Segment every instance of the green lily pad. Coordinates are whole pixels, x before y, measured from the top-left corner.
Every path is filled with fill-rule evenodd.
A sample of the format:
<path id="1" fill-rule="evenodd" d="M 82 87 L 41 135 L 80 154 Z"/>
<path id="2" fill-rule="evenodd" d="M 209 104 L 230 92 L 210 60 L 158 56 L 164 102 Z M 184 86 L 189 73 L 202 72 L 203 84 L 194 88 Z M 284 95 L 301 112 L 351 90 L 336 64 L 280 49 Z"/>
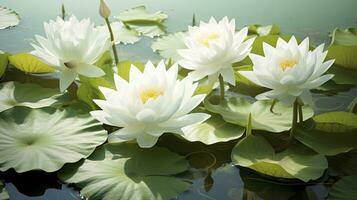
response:
<path id="1" fill-rule="evenodd" d="M 37 108 L 50 106 L 56 103 L 61 94 L 58 94 L 58 89 L 48 88 L 44 88 L 38 85 L 29 83 L 24 83 L 26 84 L 15 82 L 5 82 L 0 84 L 0 112 L 6 110 L 15 106 L 22 106 L 34 108 Z"/>
<path id="2" fill-rule="evenodd" d="M 34 56 L 30 54 L 26 53 L 20 53 L 18 54 L 17 54 L 9 56 L 9 61 L 11 65 L 24 72 L 29 73 L 48 73 L 53 72 L 56 70 L 55 69 L 48 65 L 44 63 L 40 60 Z"/>
<path id="3" fill-rule="evenodd" d="M 9 196 L 5 188 L 5 184 L 0 180 L 0 200 L 9 200 Z"/>
<path id="4" fill-rule="evenodd" d="M 5 53 L 1 53 L 0 56 L 0 77 L 2 77 L 6 70 L 8 64 L 8 60 L 9 54 Z"/>
<path id="5" fill-rule="evenodd" d="M 357 174 L 349 176 L 347 176 L 343 177 L 333 185 L 329 193 L 329 195 L 328 200 L 348 200 L 357 199 Z"/>
<path id="6" fill-rule="evenodd" d="M 240 166 L 247 167 L 266 175 L 281 178 L 291 179 L 296 178 L 306 182 L 310 180 L 314 180 L 322 176 L 327 166 L 327 160 L 323 155 L 317 154 L 301 146 L 293 146 L 287 149 L 282 152 L 276 153 L 274 149 L 266 139 L 260 136 L 249 135 L 244 139 L 239 141 L 232 151 L 232 159 L 233 163 Z"/>
<path id="7" fill-rule="evenodd" d="M 274 35 L 278 35 L 280 32 L 280 27 L 274 24 L 272 25 L 265 25 L 267 26 L 259 25 L 251 25 L 247 28 L 249 28 L 249 34 L 255 34 L 261 36 Z"/>
<path id="8" fill-rule="evenodd" d="M 242 97 L 226 97 L 223 103 L 215 104 L 211 103 L 212 100 L 218 99 L 218 96 L 213 96 L 210 98 L 205 98 L 204 104 L 207 110 L 211 112 L 216 113 L 221 115 L 225 121 L 242 126 L 246 126 L 249 114 L 251 113 L 252 121 L 252 128 L 256 130 L 264 130 L 272 132 L 282 132 L 290 129 L 292 124 L 292 107 L 286 106 L 282 103 L 277 102 L 274 107 L 273 114 L 270 110 L 272 103 L 271 101 L 257 101 L 251 104 L 247 100 Z M 303 111 L 304 120 L 308 119 L 313 116 L 313 112 L 311 108 L 304 106 Z"/>
<path id="9" fill-rule="evenodd" d="M 175 61 L 178 61 L 181 57 L 177 52 L 178 49 L 183 49 L 187 48 L 183 41 L 183 39 L 185 35 L 186 34 L 182 32 L 178 32 L 176 33 L 170 34 L 157 39 L 157 40 L 152 43 L 151 47 L 154 51 L 159 53 L 162 57 L 167 59 L 171 59 Z"/>
<path id="10" fill-rule="evenodd" d="M 352 113 L 346 112 L 331 112 L 322 114 L 313 117 L 314 123 L 305 123 L 305 126 L 299 128 L 295 136 L 298 140 L 307 146 L 320 153 L 326 155 L 335 155 L 340 153 L 347 152 L 357 147 L 357 115 Z"/>
<path id="11" fill-rule="evenodd" d="M 0 113 L 0 170 L 5 171 L 11 168 L 20 173 L 32 170 L 42 170 L 48 172 L 53 172 L 58 170 L 66 163 L 72 163 L 88 156 L 93 152 L 95 148 L 105 142 L 107 138 L 107 132 L 102 128 L 102 124 L 93 119 L 89 114 L 79 115 L 74 110 L 56 110 L 55 108 L 49 107 L 38 109 L 34 109 L 23 107 L 16 107 Z"/>
<path id="12" fill-rule="evenodd" d="M 184 134 L 183 137 L 188 140 L 193 142 L 195 141 L 199 141 L 203 143 L 208 145 L 220 142 L 225 142 L 236 139 L 240 138 L 244 133 L 246 128 L 234 124 L 228 123 L 222 119 L 223 118 L 218 115 L 213 114 L 209 119 L 202 123 L 185 127 L 182 130 Z"/>
<path id="13" fill-rule="evenodd" d="M 145 66 L 144 65 L 142 62 L 138 61 L 133 61 L 125 60 L 127 61 L 123 61 L 119 62 L 117 67 L 118 75 L 122 77 L 124 79 L 128 81 L 129 81 L 129 75 L 132 64 L 133 65 L 141 71 L 143 71 Z"/>
<path id="14" fill-rule="evenodd" d="M 79 76 L 80 80 L 80 85 L 77 91 L 77 95 L 79 100 L 83 101 L 85 103 L 93 109 L 97 108 L 96 104 L 93 101 L 93 99 L 104 99 L 104 97 L 100 91 L 98 86 L 101 86 L 109 88 L 114 88 L 114 78 L 113 73 L 114 75 L 113 66 L 113 61 L 111 55 L 112 54 L 108 51 L 108 52 L 104 53 L 102 57 L 94 64 L 97 66 L 101 68 L 105 73 L 105 75 L 100 77 L 91 77 Z"/>
<path id="15" fill-rule="evenodd" d="M 330 59 L 335 59 L 335 64 L 341 67 L 354 70 L 357 70 L 357 30 L 353 28 L 344 30 L 336 29 L 334 30 L 332 36 L 332 41 L 330 46 L 328 49 L 328 53 L 327 58 Z"/>
<path id="16" fill-rule="evenodd" d="M 122 22 L 124 23 L 127 28 L 132 29 L 144 35 L 149 37 L 153 37 L 161 35 L 165 33 L 165 28 L 162 23 L 167 17 L 168 16 L 160 11 L 155 13 L 148 13 L 146 10 L 145 6 L 140 6 L 125 11 L 119 14 L 116 18 Z"/>
<path id="17" fill-rule="evenodd" d="M 357 70 L 349 69 L 337 65 L 333 65 L 328 71 L 327 73 L 332 74 L 334 74 L 334 76 L 332 79 L 335 83 L 340 84 L 344 84 L 353 85 L 357 86 L 357 79 L 354 77 L 357 77 Z M 326 84 L 322 85 L 325 86 Z"/>
<path id="18" fill-rule="evenodd" d="M 3 29 L 14 26 L 18 25 L 20 21 L 20 18 L 18 14 L 14 11 L 8 8 L 1 6 L 0 7 L 0 30 Z"/>
<path id="19" fill-rule="evenodd" d="M 169 151 L 161 147 L 156 147 L 149 149 L 142 149 L 133 144 L 122 143 L 118 144 L 108 144 L 99 149 L 90 157 L 77 165 L 67 165 L 60 171 L 59 175 L 60 179 L 68 183 L 74 183 L 81 188 L 81 194 L 86 197 L 95 200 L 105 200 L 122 199 L 129 200 L 169 200 L 174 198 L 189 188 L 190 183 L 183 179 L 177 177 L 176 175 L 187 170 L 189 166 L 185 158 Z"/>

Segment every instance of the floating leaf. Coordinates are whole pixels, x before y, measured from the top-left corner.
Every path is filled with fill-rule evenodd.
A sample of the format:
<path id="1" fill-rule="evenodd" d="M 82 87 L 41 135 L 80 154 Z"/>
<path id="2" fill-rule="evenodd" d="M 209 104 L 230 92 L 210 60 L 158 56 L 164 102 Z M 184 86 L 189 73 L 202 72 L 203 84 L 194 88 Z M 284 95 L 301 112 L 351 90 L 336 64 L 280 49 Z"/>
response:
<path id="1" fill-rule="evenodd" d="M 132 64 L 133 65 L 139 69 L 141 71 L 143 71 L 145 66 L 144 65 L 142 62 L 138 61 L 132 61 L 126 60 L 128 61 L 123 61 L 119 62 L 117 67 L 118 75 L 122 77 L 124 79 L 128 81 L 129 81 L 129 75 Z"/>
<path id="2" fill-rule="evenodd" d="M 327 58 L 331 59 L 335 59 L 334 63 L 340 67 L 343 67 L 349 69 L 357 70 L 357 33 L 356 29 L 352 28 L 350 29 L 343 30 L 337 29 L 334 30 L 332 36 L 332 41 L 330 46 L 328 49 L 328 53 Z"/>
<path id="3" fill-rule="evenodd" d="M 350 200 L 357 199 L 357 174 L 349 176 L 347 176 L 343 177 L 333 185 L 329 193 L 329 195 L 328 199 L 331 200 Z"/>
<path id="4" fill-rule="evenodd" d="M 352 113 L 346 112 L 330 112 L 315 116 L 313 119 L 315 123 L 310 124 L 306 123 L 304 127 L 299 128 L 295 136 L 298 140 L 307 146 L 311 148 L 317 152 L 326 155 L 334 155 L 345 152 L 357 147 L 357 115 Z"/>
<path id="5" fill-rule="evenodd" d="M 180 178 L 174 176 L 177 174 L 186 171 L 189 166 L 185 158 L 160 147 L 156 147 L 149 149 L 142 149 L 133 144 L 121 143 L 119 144 L 108 144 L 99 149 L 91 156 L 77 167 L 73 165 L 66 165 L 61 171 L 59 175 L 60 179 L 68 183 L 75 183 L 82 188 L 81 194 L 90 199 L 111 200 L 115 199 L 136 200 L 169 200 L 174 198 L 189 188 L 190 183 Z"/>
<path id="6" fill-rule="evenodd" d="M 127 28 L 136 30 L 136 31 L 149 37 L 153 37 L 161 35 L 165 33 L 165 28 L 162 23 L 167 17 L 167 15 L 161 12 L 160 11 L 152 14 L 147 12 L 145 6 L 140 6 L 125 11 L 119 14 L 116 18 L 122 22 L 124 23 Z"/>
<path id="7" fill-rule="evenodd" d="M 114 88 L 114 78 L 113 76 L 114 72 L 112 67 L 113 65 L 112 57 L 109 51 L 105 53 L 104 53 L 100 60 L 97 61 L 95 65 L 101 68 L 106 73 L 104 76 L 93 78 L 83 76 L 79 76 L 80 78 L 80 85 L 77 91 L 77 93 L 78 99 L 84 102 L 88 105 L 93 109 L 97 108 L 96 104 L 94 104 L 93 99 L 103 99 L 104 97 L 98 88 L 100 86 L 111 88 Z"/>
<path id="8" fill-rule="evenodd" d="M 244 127 L 229 123 L 225 122 L 219 115 L 211 115 L 211 117 L 206 121 L 200 124 L 188 126 L 182 129 L 184 133 L 183 137 L 188 140 L 193 142 L 194 141 L 199 141 L 203 143 L 208 145 L 220 142 L 225 142 L 239 138 L 243 135 L 245 131 Z"/>
<path id="9" fill-rule="evenodd" d="M 357 29 L 355 28 L 351 28 L 343 30 L 337 28 L 333 31 L 332 35 L 332 39 L 331 44 L 334 45 L 341 45 L 352 46 L 356 46 L 357 44 Z"/>
<path id="10" fill-rule="evenodd" d="M 260 36 L 274 35 L 278 35 L 280 32 L 280 27 L 274 24 L 272 25 L 265 25 L 267 26 L 259 25 L 250 25 L 249 28 L 249 34 L 256 34 Z"/>
<path id="11" fill-rule="evenodd" d="M 334 172 L 338 172 L 339 175 L 352 175 L 356 173 L 357 173 L 357 150 L 354 149 L 346 153 L 343 153 L 333 156 L 326 157 L 328 158 L 329 166 Z"/>
<path id="12" fill-rule="evenodd" d="M 357 77 L 357 71 L 352 69 L 348 69 L 337 65 L 333 65 L 327 72 L 329 74 L 334 74 L 333 78 L 332 79 L 335 83 L 340 84 L 346 84 L 353 85 L 357 86 L 357 79 L 354 77 Z M 326 85 L 325 83 L 324 85 Z"/>
<path id="13" fill-rule="evenodd" d="M 6 70 L 8 64 L 8 60 L 9 54 L 5 53 L 1 53 L 0 56 L 0 77 L 2 77 Z"/>
<path id="14" fill-rule="evenodd" d="M 113 32 L 115 45 L 116 44 L 122 43 L 125 44 L 133 44 L 137 42 L 141 39 L 140 37 L 140 33 L 134 30 L 126 28 L 121 22 L 114 22 L 110 24 Z M 102 30 L 100 31 L 106 33 L 108 34 L 108 38 L 110 37 L 107 26 L 105 25 L 97 27 Z"/>
<path id="15" fill-rule="evenodd" d="M 0 180 L 0 200 L 9 200 L 9 196 L 5 188 L 5 184 Z"/>
<path id="16" fill-rule="evenodd" d="M 327 160 L 323 155 L 317 154 L 301 146 L 293 146 L 279 153 L 275 153 L 274 148 L 263 137 L 259 136 L 249 135 L 244 139 L 239 141 L 232 151 L 232 159 L 233 163 L 240 166 L 247 167 L 264 174 L 275 177 L 291 179 L 292 178 L 296 178 L 306 182 L 321 177 L 327 167 Z"/>
<path id="17" fill-rule="evenodd" d="M 15 106 L 22 106 L 34 108 L 37 108 L 50 106 L 56 103 L 61 94 L 58 94 L 58 89 L 48 88 L 44 88 L 38 85 L 34 84 L 26 83 L 24 84 L 16 82 L 5 82 L 0 84 L 0 112 L 6 110 Z"/>
<path id="18" fill-rule="evenodd" d="M 29 73 L 48 73 L 53 72 L 56 70 L 55 69 L 44 63 L 34 56 L 30 54 L 26 53 L 20 53 L 18 54 L 17 54 L 9 56 L 9 61 L 11 65 L 24 72 Z"/>
<path id="19" fill-rule="evenodd" d="M 242 126 L 246 125 L 249 114 L 251 113 L 252 121 L 252 125 L 253 129 L 258 130 L 264 130 L 274 132 L 280 132 L 285 131 L 290 129 L 292 124 L 292 107 L 286 106 L 282 103 L 278 102 L 274 105 L 273 114 L 270 110 L 272 103 L 271 101 L 257 101 L 251 104 L 246 100 L 242 97 L 227 97 L 223 103 L 218 104 L 214 104 L 209 101 L 214 100 L 219 98 L 217 96 L 213 96 L 204 100 L 204 104 L 208 111 L 219 114 L 222 116 L 225 121 Z M 305 120 L 313 116 L 313 112 L 311 108 L 304 106 L 303 109 L 303 114 Z"/>
<path id="20" fill-rule="evenodd" d="M 157 40 L 152 43 L 151 47 L 154 51 L 159 53 L 162 57 L 167 59 L 171 59 L 175 61 L 178 61 L 181 57 L 177 52 L 178 49 L 183 49 L 187 48 L 183 41 L 183 39 L 185 35 L 186 34 L 182 32 L 178 32 L 176 33 L 170 34 L 157 39 Z"/>
<path id="21" fill-rule="evenodd" d="M 20 21 L 20 18 L 18 14 L 14 11 L 8 8 L 1 6 L 0 7 L 0 30 L 3 29 L 14 26 L 18 25 Z"/>
<path id="22" fill-rule="evenodd" d="M 53 172 L 59 169 L 66 163 L 72 163 L 88 156 L 93 152 L 95 148 L 105 142 L 107 138 L 107 132 L 102 128 L 102 124 L 93 119 L 89 114 L 83 115 L 79 115 L 72 110 L 56 110 L 55 108 L 49 107 L 38 109 L 34 109 L 23 107 L 16 107 L 0 113 L 0 170 L 5 171 L 11 168 L 20 173 L 32 170 L 42 170 L 48 172 Z"/>

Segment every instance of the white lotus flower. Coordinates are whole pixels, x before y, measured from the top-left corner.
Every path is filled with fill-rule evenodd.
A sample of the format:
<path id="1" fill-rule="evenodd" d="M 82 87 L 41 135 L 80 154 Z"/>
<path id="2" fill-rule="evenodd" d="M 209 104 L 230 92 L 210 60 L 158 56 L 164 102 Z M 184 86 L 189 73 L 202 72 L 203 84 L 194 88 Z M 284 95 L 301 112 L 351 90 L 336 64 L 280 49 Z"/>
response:
<path id="1" fill-rule="evenodd" d="M 320 86 L 332 78 L 332 74 L 323 75 L 333 64 L 334 60 L 324 61 L 328 51 L 323 52 L 324 46 L 323 44 L 312 51 L 309 50 L 309 39 L 307 38 L 299 45 L 293 36 L 288 43 L 279 37 L 276 48 L 275 48 L 263 42 L 263 46 L 265 57 L 258 55 L 250 54 L 250 57 L 253 63 L 253 71 L 241 71 L 240 73 L 247 78 L 258 85 L 272 89 L 272 90 L 258 95 L 255 97 L 259 100 L 268 99 L 277 99 L 289 105 L 291 105 L 298 97 L 306 104 L 312 104 L 312 97 L 309 90 Z"/>
<path id="2" fill-rule="evenodd" d="M 30 44 L 36 49 L 31 53 L 38 57 L 51 66 L 62 72 L 60 79 L 60 90 L 63 91 L 73 82 L 78 74 L 90 77 L 97 77 L 102 76 L 106 73 L 98 67 L 93 65 L 110 46 L 110 42 L 107 37 L 107 34 L 96 28 L 95 28 L 93 23 L 91 23 L 89 19 L 84 19 L 79 22 L 75 16 L 71 16 L 68 20 L 64 21 L 59 17 L 54 21 L 51 20 L 49 23 L 44 23 L 44 27 L 46 35 L 46 38 L 38 35 L 35 36 L 38 44 Z"/>
<path id="3" fill-rule="evenodd" d="M 192 96 L 197 87 L 197 83 L 193 84 L 191 78 L 186 78 L 182 80 L 177 80 L 178 67 L 175 63 L 168 71 L 163 61 L 160 62 L 156 68 L 149 60 L 146 65 L 143 74 L 133 65 L 130 70 L 130 81 L 129 83 L 116 74 L 114 75 L 115 80 L 116 90 L 102 87 L 100 89 L 106 100 L 93 100 L 102 110 L 94 111 L 91 112 L 92 116 L 103 123 L 123 128 L 111 134 L 109 138 L 109 142 L 114 142 L 118 140 L 131 140 L 135 138 L 140 147 L 148 148 L 153 146 L 161 135 L 166 132 L 181 133 L 181 128 L 190 125 L 202 122 L 209 118 L 209 115 L 204 113 L 189 113 L 204 99 L 205 95 L 200 95 Z"/>
<path id="4" fill-rule="evenodd" d="M 217 23 L 213 16 L 208 23 L 200 22 L 200 27 L 188 27 L 188 34 L 184 37 L 184 42 L 188 49 L 181 49 L 177 50 L 178 54 L 183 58 L 177 62 L 181 65 L 181 66 L 189 70 L 193 70 L 190 74 L 194 81 L 199 80 L 207 76 L 211 82 L 216 82 L 219 75 L 222 75 L 223 79 L 233 85 L 235 85 L 235 78 L 232 63 L 241 61 L 249 54 L 254 38 L 248 39 L 247 41 L 248 28 L 246 27 L 238 32 L 235 32 L 235 20 L 228 21 L 227 16 Z"/>

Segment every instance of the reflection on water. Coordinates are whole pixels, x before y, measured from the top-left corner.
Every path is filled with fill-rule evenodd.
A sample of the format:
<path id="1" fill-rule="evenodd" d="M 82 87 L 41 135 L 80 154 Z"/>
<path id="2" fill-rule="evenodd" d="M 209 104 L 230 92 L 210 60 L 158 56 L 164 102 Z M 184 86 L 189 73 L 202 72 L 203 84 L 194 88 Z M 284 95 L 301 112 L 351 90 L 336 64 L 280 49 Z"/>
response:
<path id="1" fill-rule="evenodd" d="M 236 19 L 238 27 L 248 24 L 278 24 L 281 28 L 283 33 L 289 34 L 293 33 L 301 37 L 310 36 L 315 43 L 328 42 L 328 33 L 336 27 L 346 28 L 357 25 L 356 0 L 346 0 L 342 1 L 332 0 L 288 0 L 284 1 L 278 0 L 227 0 L 223 1 L 215 0 L 135 0 L 125 1 L 107 0 L 114 14 L 129 8 L 140 5 L 144 5 L 151 11 L 161 10 L 170 15 L 166 23 L 169 32 L 184 30 L 190 22 L 193 14 L 199 19 L 206 20 L 212 15 L 220 18 L 226 15 Z M 325 199 L 327 194 L 326 186 L 321 184 L 307 185 L 301 182 L 283 183 L 267 179 L 244 169 L 240 169 L 229 164 L 231 144 L 212 147 L 194 144 L 195 151 L 204 151 L 207 155 L 192 156 L 191 164 L 195 165 L 195 159 L 215 155 L 215 170 L 206 170 L 204 176 L 198 176 L 189 190 L 179 196 L 180 200 L 263 199 Z M 22 19 L 20 25 L 11 29 L 0 31 L 0 49 L 4 51 L 17 52 L 31 50 L 29 42 L 35 34 L 43 34 L 42 22 L 56 17 L 60 12 L 60 6 L 63 1 L 68 13 L 73 13 L 80 17 L 89 17 L 98 25 L 103 23 L 98 13 L 99 0 L 74 0 L 53 1 L 33 0 L 29 1 L 21 0 L 2 0 L 1 5 L 14 9 L 19 13 Z M 32 173 L 17 175 L 13 173 L 6 174 L 0 174 L 0 179 L 6 179 L 6 188 L 10 194 L 11 199 L 18 200 L 60 200 L 64 199 L 69 200 L 82 199 L 77 191 L 67 185 L 61 184 L 56 178 L 56 174 Z M 315 93 L 315 112 L 318 113 L 336 110 L 346 110 L 349 104 L 357 94 L 357 89 L 355 88 L 331 96 Z M 119 59 L 144 60 L 150 59 L 158 60 L 159 56 L 153 53 L 150 47 L 152 40 L 144 37 L 138 44 L 130 46 L 119 46 Z M 176 142 L 172 150 L 184 155 L 192 150 L 192 144 L 181 144 Z M 203 164 L 196 160 L 196 164 Z"/>

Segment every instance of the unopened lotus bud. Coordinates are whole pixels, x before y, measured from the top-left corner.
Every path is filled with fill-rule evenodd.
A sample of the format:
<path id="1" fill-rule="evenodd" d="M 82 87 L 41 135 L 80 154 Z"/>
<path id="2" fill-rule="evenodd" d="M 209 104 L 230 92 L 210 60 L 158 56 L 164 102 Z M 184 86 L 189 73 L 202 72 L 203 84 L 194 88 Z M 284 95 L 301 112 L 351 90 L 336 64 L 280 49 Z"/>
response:
<path id="1" fill-rule="evenodd" d="M 109 8 L 104 0 L 100 0 L 100 7 L 99 11 L 100 15 L 104 18 L 108 18 L 109 17 L 111 12 Z"/>

